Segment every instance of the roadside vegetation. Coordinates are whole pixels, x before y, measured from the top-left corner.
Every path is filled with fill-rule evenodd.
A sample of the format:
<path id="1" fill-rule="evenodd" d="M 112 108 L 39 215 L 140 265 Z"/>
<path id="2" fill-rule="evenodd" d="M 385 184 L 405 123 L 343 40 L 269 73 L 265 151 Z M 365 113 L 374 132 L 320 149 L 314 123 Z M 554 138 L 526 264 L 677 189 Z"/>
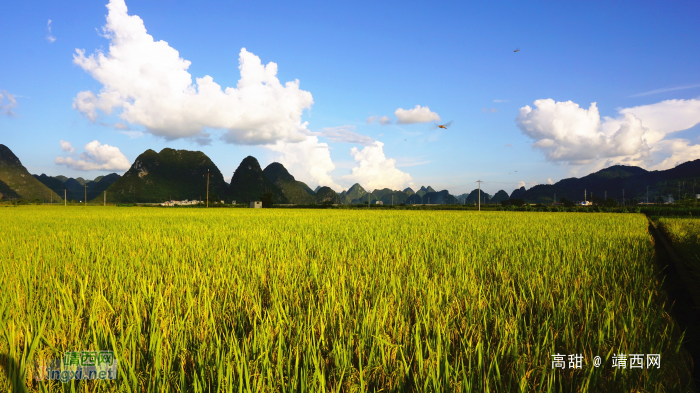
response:
<path id="1" fill-rule="evenodd" d="M 657 219 L 660 228 L 668 237 L 674 248 L 679 254 L 693 276 L 695 281 L 700 283 L 700 217 L 694 218 L 690 217 L 678 218 L 661 217 Z"/>

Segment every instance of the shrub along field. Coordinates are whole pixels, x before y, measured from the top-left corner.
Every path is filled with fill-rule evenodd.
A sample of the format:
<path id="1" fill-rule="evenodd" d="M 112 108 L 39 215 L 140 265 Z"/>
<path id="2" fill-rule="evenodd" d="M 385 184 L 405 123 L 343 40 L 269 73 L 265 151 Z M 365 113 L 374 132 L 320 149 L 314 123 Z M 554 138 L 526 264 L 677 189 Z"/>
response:
<path id="1" fill-rule="evenodd" d="M 3 334 L 0 340 L 0 388 L 19 392 L 18 383 L 25 383 L 30 391 L 57 390 L 61 382 L 35 382 L 27 365 L 75 350 L 114 350 L 120 366 L 117 381 L 72 383 L 76 391 L 378 391 L 593 391 L 678 391 L 689 379 L 689 358 L 681 346 L 682 334 L 664 309 L 666 299 L 655 274 L 653 245 L 644 216 L 636 214 L 572 214 L 509 212 L 247 209 L 164 209 L 99 207 L 36 207 L 0 208 L 0 324 Z M 613 369 L 613 354 L 661 354 L 660 368 L 645 369 Z M 551 369 L 555 355 L 582 354 L 582 369 L 570 369 Z M 595 355 L 603 358 L 600 368 L 593 365 Z"/>
<path id="2" fill-rule="evenodd" d="M 668 235 L 674 247 L 680 254 L 684 263 L 688 264 L 688 270 L 693 276 L 696 282 L 700 282 L 700 218 L 672 218 L 662 217 L 657 219 L 661 229 Z"/>

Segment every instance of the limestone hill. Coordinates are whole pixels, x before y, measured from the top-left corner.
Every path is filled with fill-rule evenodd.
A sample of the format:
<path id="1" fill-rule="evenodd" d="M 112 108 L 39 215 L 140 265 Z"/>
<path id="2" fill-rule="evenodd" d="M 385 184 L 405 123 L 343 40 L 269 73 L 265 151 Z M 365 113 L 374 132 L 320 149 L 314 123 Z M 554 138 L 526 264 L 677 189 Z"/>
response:
<path id="1" fill-rule="evenodd" d="M 0 191 L 3 195 L 3 200 L 10 199 L 24 199 L 32 201 L 38 199 L 43 202 L 56 201 L 62 201 L 62 195 L 60 196 L 33 177 L 22 164 L 18 157 L 6 146 L 0 143 L 0 180 L 5 184 L 2 187 L 6 192 Z M 13 193 L 8 192 L 8 187 Z"/>
<path id="2" fill-rule="evenodd" d="M 275 162 L 268 165 L 263 171 L 264 175 L 276 186 L 280 189 L 282 193 L 291 204 L 312 204 L 315 200 L 314 196 L 308 191 L 312 191 L 303 183 L 295 180 L 295 179 L 282 164 Z"/>
<path id="3" fill-rule="evenodd" d="M 209 189 L 210 197 L 220 198 L 227 193 L 227 185 L 221 173 L 214 163 L 203 153 L 199 151 L 177 150 L 166 148 L 158 153 L 150 149 L 141 154 L 134 162 L 128 171 L 107 189 L 108 197 L 108 202 L 125 203 L 152 203 L 161 202 L 172 199 L 177 200 L 205 200 L 207 191 L 207 171 L 209 171 Z M 100 201 L 100 196 L 96 196 L 96 201 Z"/>
<path id="4" fill-rule="evenodd" d="M 283 204 L 290 203 L 288 199 L 280 188 L 267 178 L 255 157 L 247 156 L 240 164 L 233 174 L 229 188 L 228 193 L 229 198 L 234 200 L 238 203 L 247 203 L 251 201 L 260 200 L 263 195 L 268 192 L 273 192 L 273 203 L 278 204 Z M 276 172 L 276 176 L 283 175 L 280 171 L 273 168 L 271 171 Z"/>

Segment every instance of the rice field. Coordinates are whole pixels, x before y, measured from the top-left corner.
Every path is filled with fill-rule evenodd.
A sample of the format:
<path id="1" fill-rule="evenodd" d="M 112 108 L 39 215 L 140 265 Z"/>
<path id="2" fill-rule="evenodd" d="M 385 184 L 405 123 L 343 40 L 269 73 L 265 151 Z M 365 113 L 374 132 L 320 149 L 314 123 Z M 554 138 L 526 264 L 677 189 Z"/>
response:
<path id="1" fill-rule="evenodd" d="M 633 214 L 259 209 L 193 209 L 35 206 L 0 209 L 0 388 L 6 391 L 255 392 L 453 391 L 457 392 L 682 391 L 690 375 L 691 360 L 681 346 L 684 335 L 665 311 L 666 301 L 654 268 L 654 248 L 644 215 Z M 79 350 L 113 350 L 119 362 L 119 375 L 115 381 L 35 381 L 29 365 Z M 613 357 L 622 354 L 660 354 L 660 368 L 612 368 Z M 554 368 L 553 355 L 581 354 L 581 368 Z M 593 365 L 595 355 L 603 358 L 600 368 Z"/>

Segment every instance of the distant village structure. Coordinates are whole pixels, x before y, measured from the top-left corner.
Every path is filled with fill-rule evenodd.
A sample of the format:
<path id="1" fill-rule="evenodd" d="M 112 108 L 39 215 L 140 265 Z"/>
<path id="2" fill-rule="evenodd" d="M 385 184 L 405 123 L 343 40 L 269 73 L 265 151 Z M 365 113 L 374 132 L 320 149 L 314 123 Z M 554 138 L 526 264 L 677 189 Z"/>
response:
<path id="1" fill-rule="evenodd" d="M 174 200 L 170 200 L 172 201 L 167 201 L 160 204 L 162 206 L 185 206 L 196 205 L 202 203 L 202 201 L 194 200 L 191 201 L 187 200 L 180 201 Z"/>
<path id="2" fill-rule="evenodd" d="M 260 201 L 252 201 L 254 202 L 250 202 L 250 208 L 262 208 L 262 202 Z"/>

